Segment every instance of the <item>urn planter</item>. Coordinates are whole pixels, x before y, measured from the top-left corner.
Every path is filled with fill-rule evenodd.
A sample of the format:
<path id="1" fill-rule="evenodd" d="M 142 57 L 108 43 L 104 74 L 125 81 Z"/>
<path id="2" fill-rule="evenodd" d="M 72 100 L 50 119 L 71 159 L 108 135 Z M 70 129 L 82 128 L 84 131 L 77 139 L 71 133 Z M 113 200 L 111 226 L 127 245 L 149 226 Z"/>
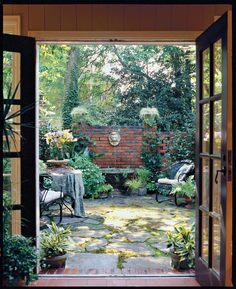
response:
<path id="1" fill-rule="evenodd" d="M 67 254 L 62 254 L 64 255 L 53 256 L 55 257 L 46 258 L 44 261 L 45 265 L 50 268 L 60 268 L 65 267 L 67 256 Z"/>

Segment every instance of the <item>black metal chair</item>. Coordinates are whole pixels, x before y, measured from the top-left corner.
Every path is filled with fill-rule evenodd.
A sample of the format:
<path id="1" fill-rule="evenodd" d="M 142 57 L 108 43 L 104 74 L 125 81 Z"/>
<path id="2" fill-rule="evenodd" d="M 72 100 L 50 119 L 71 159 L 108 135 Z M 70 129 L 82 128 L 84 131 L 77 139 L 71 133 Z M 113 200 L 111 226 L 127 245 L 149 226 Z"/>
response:
<path id="1" fill-rule="evenodd" d="M 173 186 L 174 185 L 179 184 L 177 183 L 186 181 L 189 176 L 194 175 L 195 167 L 193 161 L 189 160 L 182 160 L 176 162 L 171 165 L 166 169 L 163 172 L 167 175 L 165 176 L 167 177 L 158 179 L 157 182 L 156 201 L 159 203 L 171 200 L 174 196 L 174 201 L 177 206 L 178 206 L 177 194 L 171 195 L 171 193 Z M 162 189 L 166 193 L 162 194 L 161 194 Z"/>
<path id="2" fill-rule="evenodd" d="M 61 187 L 61 191 L 55 191 L 51 189 L 51 185 L 53 180 L 51 176 L 49 174 L 45 173 L 46 174 L 40 174 L 39 180 L 40 184 L 40 217 L 42 217 L 43 210 L 44 211 L 48 211 L 50 206 L 57 205 L 59 205 L 60 211 L 60 216 L 58 224 L 62 222 L 62 217 L 63 205 L 67 207 L 70 211 L 71 213 L 71 217 L 73 217 L 73 214 L 71 209 L 65 204 L 64 195 L 64 194 Z"/>

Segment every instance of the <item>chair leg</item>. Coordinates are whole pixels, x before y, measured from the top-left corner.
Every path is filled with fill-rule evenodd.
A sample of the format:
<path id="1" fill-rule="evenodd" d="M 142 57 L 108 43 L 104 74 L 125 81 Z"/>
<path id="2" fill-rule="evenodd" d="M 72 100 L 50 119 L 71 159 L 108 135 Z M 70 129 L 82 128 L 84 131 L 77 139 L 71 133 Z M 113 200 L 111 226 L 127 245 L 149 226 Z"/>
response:
<path id="1" fill-rule="evenodd" d="M 63 203 L 69 210 L 71 214 L 71 217 L 74 217 L 73 210 L 72 212 L 71 207 L 70 209 L 64 201 L 63 202 Z"/>
<path id="2" fill-rule="evenodd" d="M 58 224 L 60 224 L 62 220 L 62 204 L 61 203 L 59 204 L 60 208 L 60 219 Z"/>

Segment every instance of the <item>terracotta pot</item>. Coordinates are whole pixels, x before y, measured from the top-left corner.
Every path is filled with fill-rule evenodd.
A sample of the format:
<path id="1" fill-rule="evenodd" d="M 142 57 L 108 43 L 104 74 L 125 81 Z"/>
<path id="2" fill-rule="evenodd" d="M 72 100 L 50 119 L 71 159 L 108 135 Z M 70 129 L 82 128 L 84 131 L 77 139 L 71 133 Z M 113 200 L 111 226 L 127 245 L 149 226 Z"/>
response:
<path id="1" fill-rule="evenodd" d="M 186 208 L 192 208 L 192 198 L 187 196 L 183 197 L 185 198 L 185 202 L 187 203 L 185 207 Z"/>
<path id="2" fill-rule="evenodd" d="M 44 263 L 48 266 L 46 267 L 53 268 L 58 268 L 65 267 L 66 260 L 67 258 L 67 254 L 63 254 L 63 255 L 56 256 L 48 258 L 47 257 L 45 261 L 44 259 Z"/>
<path id="3" fill-rule="evenodd" d="M 46 161 L 47 165 L 51 167 L 54 166 L 59 167 L 67 165 L 69 161 L 69 159 L 65 159 L 61 160 L 51 159 L 53 160 L 48 160 Z"/>
<path id="4" fill-rule="evenodd" d="M 192 198 L 187 196 L 184 197 L 186 202 L 189 203 L 193 202 L 192 201 Z"/>

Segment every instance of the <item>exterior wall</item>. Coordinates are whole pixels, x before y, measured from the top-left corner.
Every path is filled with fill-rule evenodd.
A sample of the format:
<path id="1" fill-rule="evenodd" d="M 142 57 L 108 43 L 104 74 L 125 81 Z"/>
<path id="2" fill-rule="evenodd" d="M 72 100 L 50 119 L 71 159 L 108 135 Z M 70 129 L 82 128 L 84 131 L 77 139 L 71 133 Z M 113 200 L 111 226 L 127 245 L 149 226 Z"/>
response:
<path id="1" fill-rule="evenodd" d="M 121 138 L 120 142 L 118 146 L 112 146 L 109 142 L 108 137 L 110 133 L 115 127 L 111 126 L 98 126 L 94 127 L 90 126 L 75 126 L 73 129 L 73 133 L 75 136 L 81 132 L 90 138 L 94 143 L 89 147 L 92 151 L 98 154 L 103 154 L 103 156 L 97 157 L 94 161 L 99 167 L 104 168 L 137 168 L 143 165 L 141 157 L 141 153 L 143 144 L 143 137 L 146 133 L 150 134 L 156 132 L 156 127 L 151 128 L 135 126 L 128 126 L 120 127 L 120 134 Z M 173 138 L 173 133 L 171 132 L 169 133 L 161 133 L 160 139 L 160 143 L 157 147 L 157 153 L 164 155 L 167 149 L 166 143 Z M 165 167 L 165 163 L 166 159 L 162 159 L 162 166 Z"/>
<path id="2" fill-rule="evenodd" d="M 202 5 L 187 5 L 157 5 L 108 4 L 96 4 L 54 5 L 30 5 L 22 4 L 16 5 L 4 4 L 3 9 L 4 15 L 20 15 L 21 19 L 21 34 L 27 36 L 29 31 L 201 31 L 207 28 L 210 24 L 214 22 L 214 17 L 222 15 L 226 11 L 230 9 L 230 5 Z"/>
<path id="3" fill-rule="evenodd" d="M 74 128 L 75 137 L 80 131 L 91 138 L 96 143 L 89 148 L 96 153 L 100 154 L 104 154 L 104 156 L 101 156 L 95 159 L 95 163 L 102 168 L 109 168 L 107 167 L 116 168 L 125 168 L 129 167 L 132 168 L 136 168 L 142 165 L 141 155 L 143 130 L 142 127 L 129 126 L 120 128 L 120 134 L 121 138 L 120 142 L 118 146 L 113 146 L 109 143 L 108 136 L 114 127 L 110 126 L 90 127 L 82 127 L 78 127 Z"/>

